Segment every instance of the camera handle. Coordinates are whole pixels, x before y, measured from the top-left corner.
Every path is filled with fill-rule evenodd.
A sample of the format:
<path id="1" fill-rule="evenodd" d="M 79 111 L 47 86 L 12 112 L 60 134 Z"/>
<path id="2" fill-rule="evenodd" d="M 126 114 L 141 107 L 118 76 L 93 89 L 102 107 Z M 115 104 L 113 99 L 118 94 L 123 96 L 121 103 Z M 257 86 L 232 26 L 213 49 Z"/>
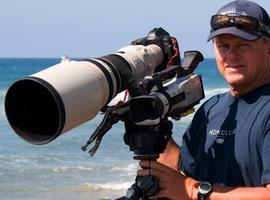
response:
<path id="1" fill-rule="evenodd" d="M 97 150 L 100 144 L 103 137 L 112 127 L 115 124 L 124 118 L 126 117 L 124 116 L 128 113 L 129 109 L 128 104 L 126 103 L 123 103 L 108 107 L 104 115 L 103 119 L 99 126 L 98 126 L 94 132 L 90 137 L 84 146 L 81 147 L 82 150 L 85 151 L 87 150 L 88 146 L 94 143 L 94 144 L 89 151 L 90 156 L 93 157 Z"/>

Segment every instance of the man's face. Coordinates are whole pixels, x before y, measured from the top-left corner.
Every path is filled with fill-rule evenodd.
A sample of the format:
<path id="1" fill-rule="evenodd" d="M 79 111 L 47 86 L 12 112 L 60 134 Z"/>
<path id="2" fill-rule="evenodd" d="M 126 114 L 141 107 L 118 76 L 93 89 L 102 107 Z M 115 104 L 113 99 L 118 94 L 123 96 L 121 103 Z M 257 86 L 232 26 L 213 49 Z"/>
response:
<path id="1" fill-rule="evenodd" d="M 270 81 L 270 65 L 269 61 L 270 51 L 270 42 L 267 42 L 261 39 L 254 41 L 247 41 L 235 36 L 226 34 L 227 35 L 221 35 L 214 38 L 214 47 L 216 56 L 216 60 L 218 68 L 221 74 L 230 86 L 231 90 L 234 95 L 241 95 L 246 93 Z"/>

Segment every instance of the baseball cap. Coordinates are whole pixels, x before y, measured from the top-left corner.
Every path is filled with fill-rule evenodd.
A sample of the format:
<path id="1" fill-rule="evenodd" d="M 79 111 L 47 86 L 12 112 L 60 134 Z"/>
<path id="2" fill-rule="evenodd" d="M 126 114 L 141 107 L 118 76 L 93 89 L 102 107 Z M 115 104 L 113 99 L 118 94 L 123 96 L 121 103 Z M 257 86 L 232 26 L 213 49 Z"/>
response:
<path id="1" fill-rule="evenodd" d="M 206 41 L 208 41 L 219 35 L 224 34 L 231 34 L 250 41 L 256 40 L 263 35 L 270 37 L 270 20 L 269 16 L 265 10 L 265 9 L 260 6 L 254 2 L 246 0 L 237 0 L 229 3 L 222 7 L 216 14 L 212 16 L 211 21 L 211 28 L 210 33 Z"/>

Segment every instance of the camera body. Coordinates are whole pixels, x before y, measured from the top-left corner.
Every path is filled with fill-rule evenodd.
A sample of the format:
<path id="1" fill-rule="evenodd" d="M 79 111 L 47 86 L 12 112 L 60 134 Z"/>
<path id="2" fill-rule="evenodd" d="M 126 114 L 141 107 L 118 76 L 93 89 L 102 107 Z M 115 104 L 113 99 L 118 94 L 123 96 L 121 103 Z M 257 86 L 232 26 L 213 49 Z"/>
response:
<path id="1" fill-rule="evenodd" d="M 130 110 L 133 123 L 137 125 L 156 125 L 160 123 L 163 118 L 167 117 L 171 117 L 176 120 L 181 118 L 181 113 L 182 113 L 190 109 L 195 105 L 199 103 L 200 100 L 204 98 L 204 94 L 201 76 L 195 74 L 191 74 L 184 77 L 178 78 L 174 78 L 170 81 L 159 88 L 155 88 L 151 91 L 149 95 L 144 95 L 132 98 L 130 101 Z"/>

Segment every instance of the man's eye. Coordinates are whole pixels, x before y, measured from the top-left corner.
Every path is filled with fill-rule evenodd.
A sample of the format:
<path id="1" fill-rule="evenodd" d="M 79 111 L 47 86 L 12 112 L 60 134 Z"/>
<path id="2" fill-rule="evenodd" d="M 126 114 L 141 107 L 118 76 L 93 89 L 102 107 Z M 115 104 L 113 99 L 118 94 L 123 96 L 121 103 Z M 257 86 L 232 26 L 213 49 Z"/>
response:
<path id="1" fill-rule="evenodd" d="M 239 47 L 241 49 L 246 49 L 250 47 L 250 44 L 246 43 L 242 43 L 244 44 L 240 44 Z"/>
<path id="2" fill-rule="evenodd" d="M 229 48 L 229 45 L 225 44 L 218 44 L 217 47 L 219 49 L 225 49 Z"/>

